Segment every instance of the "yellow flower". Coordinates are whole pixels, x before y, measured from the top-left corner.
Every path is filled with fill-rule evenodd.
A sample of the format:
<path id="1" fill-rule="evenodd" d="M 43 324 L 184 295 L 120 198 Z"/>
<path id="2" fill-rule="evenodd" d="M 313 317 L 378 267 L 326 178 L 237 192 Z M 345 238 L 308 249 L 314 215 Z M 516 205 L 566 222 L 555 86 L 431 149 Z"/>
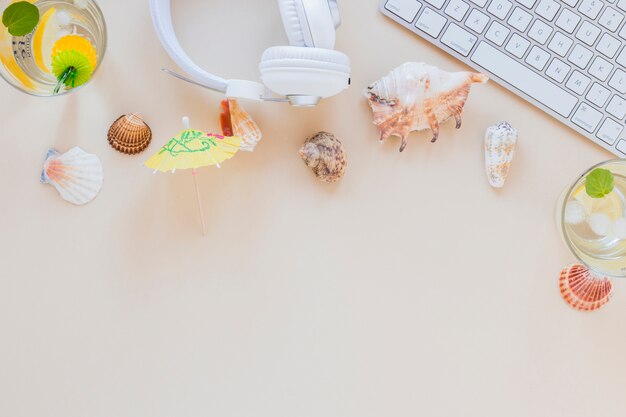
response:
<path id="1" fill-rule="evenodd" d="M 97 63 L 97 52 L 93 45 L 85 37 L 78 35 L 66 35 L 59 39 L 54 45 L 52 49 L 52 57 L 53 59 L 63 52 L 70 51 L 74 51 L 82 54 L 87 58 L 91 66 L 92 71 L 95 70 Z"/>

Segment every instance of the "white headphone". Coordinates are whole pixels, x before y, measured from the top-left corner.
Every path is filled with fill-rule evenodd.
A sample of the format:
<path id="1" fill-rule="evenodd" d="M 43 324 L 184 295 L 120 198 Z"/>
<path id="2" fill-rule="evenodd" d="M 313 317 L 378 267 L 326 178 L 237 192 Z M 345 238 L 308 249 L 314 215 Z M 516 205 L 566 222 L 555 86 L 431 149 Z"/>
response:
<path id="1" fill-rule="evenodd" d="M 345 54 L 333 50 L 335 42 L 335 29 L 341 24 L 337 0 L 278 0 L 284 26 L 291 46 L 271 47 L 264 52 L 260 66 L 262 83 L 240 80 L 227 80 L 209 73 L 201 68 L 188 57 L 178 41 L 173 28 L 170 5 L 170 0 L 150 0 L 153 22 L 160 41 L 171 58 L 186 72 L 190 75 L 191 79 L 166 71 L 179 78 L 216 91 L 225 93 L 229 97 L 244 98 L 269 101 L 288 101 L 294 106 L 315 106 L 321 99 L 336 95 L 348 88 L 350 81 L 350 60 Z M 286 98 L 273 98 L 266 88 L 272 92 Z"/>

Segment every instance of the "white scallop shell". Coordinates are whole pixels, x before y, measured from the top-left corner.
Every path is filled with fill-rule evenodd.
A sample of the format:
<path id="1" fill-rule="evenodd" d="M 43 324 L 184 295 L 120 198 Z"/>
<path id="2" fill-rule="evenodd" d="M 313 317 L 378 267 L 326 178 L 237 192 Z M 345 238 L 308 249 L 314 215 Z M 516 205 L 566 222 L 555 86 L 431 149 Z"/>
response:
<path id="1" fill-rule="evenodd" d="M 515 152 L 518 136 L 517 130 L 513 128 L 508 122 L 503 122 L 488 128 L 485 137 L 485 163 L 488 180 L 491 186 L 495 188 L 502 188 L 509 173 L 510 168 Z"/>
<path id="2" fill-rule="evenodd" d="M 55 187 L 63 199 L 75 205 L 83 205 L 92 201 L 99 193 L 103 183 L 103 169 L 99 158 L 95 155 L 87 153 L 78 147 L 74 147 L 65 154 L 61 154 L 54 149 L 50 149 L 47 154 L 41 177 L 41 182 Z"/>

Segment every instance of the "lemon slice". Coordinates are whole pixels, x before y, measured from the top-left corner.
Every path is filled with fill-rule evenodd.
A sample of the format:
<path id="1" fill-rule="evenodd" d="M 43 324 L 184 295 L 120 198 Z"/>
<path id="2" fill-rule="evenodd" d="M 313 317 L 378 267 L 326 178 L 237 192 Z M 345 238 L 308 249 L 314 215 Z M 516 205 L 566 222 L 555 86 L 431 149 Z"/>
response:
<path id="1" fill-rule="evenodd" d="M 12 54 L 6 54 L 0 53 L 0 61 L 4 66 L 8 72 L 16 78 L 25 88 L 30 89 L 34 89 L 35 85 L 28 76 L 19 66 L 15 61 Z"/>
<path id="2" fill-rule="evenodd" d="M 594 213 L 602 213 L 607 215 L 613 220 L 623 217 L 623 207 L 619 198 L 615 192 L 612 192 L 604 197 L 599 199 L 590 197 L 586 192 L 585 185 L 583 184 L 573 193 L 573 197 L 582 204 L 585 209 L 586 214 L 590 215 Z"/>
<path id="3" fill-rule="evenodd" d="M 50 8 L 42 17 L 33 37 L 32 43 L 33 47 L 33 53 L 36 65 L 44 72 L 51 73 L 51 69 L 52 58 L 50 52 L 57 38 L 60 28 L 56 18 L 56 8 Z"/>

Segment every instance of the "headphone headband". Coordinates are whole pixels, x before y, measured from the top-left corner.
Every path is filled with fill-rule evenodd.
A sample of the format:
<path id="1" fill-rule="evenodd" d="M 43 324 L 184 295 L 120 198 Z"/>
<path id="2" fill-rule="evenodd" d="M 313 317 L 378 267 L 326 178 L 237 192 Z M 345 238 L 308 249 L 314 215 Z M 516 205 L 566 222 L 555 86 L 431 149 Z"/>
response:
<path id="1" fill-rule="evenodd" d="M 289 10 L 289 33 L 293 34 L 300 31 L 305 46 L 276 47 L 268 49 L 264 55 L 260 70 L 263 83 L 241 80 L 228 80 L 212 74 L 196 65 L 182 48 L 175 34 L 171 12 L 171 0 L 150 0 L 152 20 L 159 39 L 164 48 L 173 61 L 188 74 L 190 78 L 165 70 L 164 71 L 180 79 L 224 94 L 228 97 L 242 98 L 256 100 L 289 102 L 294 106 L 314 106 L 323 98 L 334 96 L 349 86 L 350 66 L 348 57 L 333 50 L 335 35 L 335 26 L 340 22 L 335 0 L 278 0 L 284 23 L 286 18 L 285 10 Z M 278 94 L 279 98 L 272 97 L 272 93 Z M 271 50 L 278 53 L 267 53 Z"/>
<path id="2" fill-rule="evenodd" d="M 224 93 L 228 96 L 257 100 L 261 100 L 265 92 L 265 87 L 261 84 L 257 82 L 240 80 L 228 80 L 212 74 L 204 70 L 192 61 L 183 49 L 176 36 L 173 26 L 171 12 L 171 5 L 170 0 L 150 0 L 152 19 L 158 36 L 161 43 L 171 59 L 175 62 L 187 73 L 192 77 L 195 83 L 212 90 Z M 178 77 L 183 79 L 187 81 L 184 77 Z"/>

